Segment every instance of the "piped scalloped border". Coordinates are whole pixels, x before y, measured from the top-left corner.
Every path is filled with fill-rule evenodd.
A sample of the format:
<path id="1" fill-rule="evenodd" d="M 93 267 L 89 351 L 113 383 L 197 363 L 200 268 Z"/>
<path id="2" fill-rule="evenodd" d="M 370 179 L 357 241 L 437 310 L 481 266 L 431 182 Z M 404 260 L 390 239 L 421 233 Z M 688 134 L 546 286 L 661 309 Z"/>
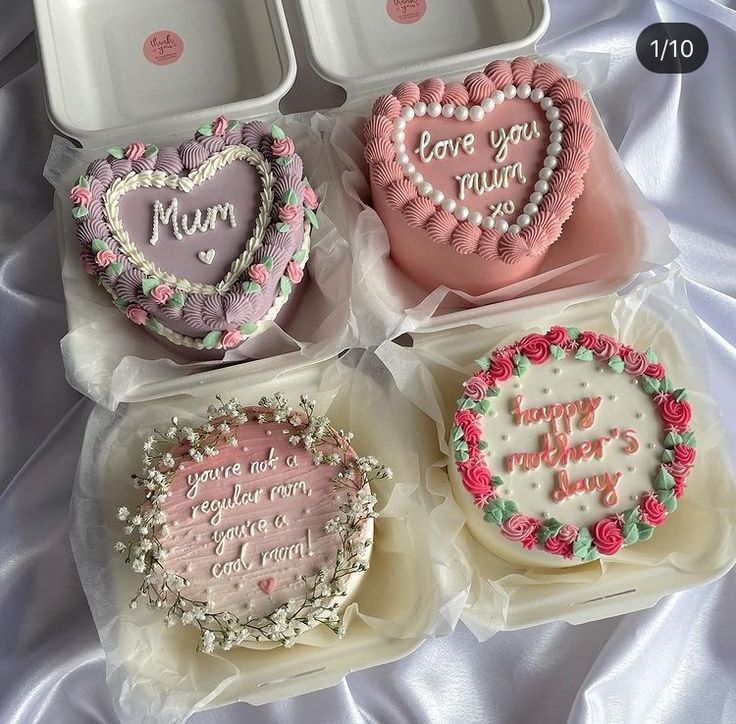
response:
<path id="1" fill-rule="evenodd" d="M 563 76 L 557 67 L 549 63 L 537 63 L 526 56 L 509 61 L 493 61 L 481 72 L 472 73 L 462 82 L 446 83 L 435 77 L 418 84 L 406 81 L 375 101 L 371 117 L 364 130 L 365 157 L 371 171 L 371 182 L 385 193 L 389 204 L 402 213 L 409 226 L 422 229 L 437 243 L 450 245 L 459 255 L 476 254 L 485 260 L 516 264 L 529 257 L 541 256 L 559 237 L 576 201 L 583 192 L 583 178 L 589 166 L 589 154 L 595 140 L 591 109 L 584 97 L 584 90 L 575 80 Z M 518 96 L 539 104 L 550 122 L 550 140 L 545 161 L 528 203 L 514 225 L 473 211 L 426 183 L 401 147 L 406 124 L 418 116 L 441 117 L 480 121 L 499 104 Z"/>
<path id="2" fill-rule="evenodd" d="M 497 524 L 505 537 L 518 541 L 527 549 L 539 548 L 555 555 L 587 562 L 604 555 L 613 555 L 622 547 L 650 538 L 655 527 L 663 523 L 676 508 L 678 499 L 684 494 L 687 478 L 695 462 L 695 434 L 690 428 L 692 413 L 685 388 L 675 389 L 653 351 L 640 352 L 605 334 L 555 326 L 544 334 L 529 334 L 511 345 L 496 350 L 477 361 L 480 368 L 464 385 L 465 393 L 458 401 L 451 431 L 451 444 L 456 467 L 465 488 L 484 513 L 485 521 Z M 489 446 L 480 436 L 480 421 L 491 411 L 493 398 L 499 395 L 499 383 L 524 375 L 530 367 L 566 357 L 605 364 L 615 373 L 632 375 L 651 398 L 663 425 L 663 452 L 660 466 L 652 482 L 652 491 L 642 492 L 638 504 L 618 514 L 602 518 L 593 525 L 579 528 L 552 518 L 543 520 L 520 512 L 512 499 L 498 497 L 497 488 L 503 485 L 503 479 L 492 472 L 484 455 Z"/>
<path id="3" fill-rule="evenodd" d="M 301 158 L 296 154 L 294 143 L 276 124 L 270 127 L 258 121 L 243 124 L 221 117 L 200 127 L 193 138 L 176 147 L 161 148 L 135 141 L 125 147 L 111 147 L 106 158 L 95 160 L 71 190 L 72 213 L 78 225 L 82 265 L 112 297 L 115 305 L 132 321 L 178 345 L 195 349 L 231 349 L 262 330 L 276 315 L 302 276 L 309 255 L 311 229 L 318 226 L 316 212 L 320 202 L 304 175 Z M 243 160 L 255 166 L 262 183 L 261 205 L 252 230 L 248 232 L 243 253 L 233 261 L 228 275 L 217 285 L 196 284 L 153 268 L 140 253 L 131 256 L 127 235 L 114 228 L 116 205 L 110 196 L 123 189 L 152 186 L 178 188 L 186 192 L 234 160 Z M 181 318 L 198 320 L 194 328 L 211 325 L 210 331 L 197 338 L 173 330 L 164 320 Z M 216 316 L 215 322 L 204 322 L 202 307 L 215 297 L 225 300 L 222 314 L 208 310 L 208 318 Z M 259 298 L 268 283 L 274 290 L 267 307 Z"/>

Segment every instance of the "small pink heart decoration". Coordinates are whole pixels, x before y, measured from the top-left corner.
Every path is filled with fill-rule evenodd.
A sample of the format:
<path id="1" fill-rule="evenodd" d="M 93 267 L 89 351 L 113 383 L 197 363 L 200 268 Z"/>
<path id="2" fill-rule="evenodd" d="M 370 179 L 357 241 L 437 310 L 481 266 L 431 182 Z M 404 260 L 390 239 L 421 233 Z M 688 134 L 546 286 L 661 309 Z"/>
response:
<path id="1" fill-rule="evenodd" d="M 258 584 L 262 591 L 267 595 L 271 594 L 275 588 L 276 582 L 275 578 L 268 578 L 260 581 Z"/>

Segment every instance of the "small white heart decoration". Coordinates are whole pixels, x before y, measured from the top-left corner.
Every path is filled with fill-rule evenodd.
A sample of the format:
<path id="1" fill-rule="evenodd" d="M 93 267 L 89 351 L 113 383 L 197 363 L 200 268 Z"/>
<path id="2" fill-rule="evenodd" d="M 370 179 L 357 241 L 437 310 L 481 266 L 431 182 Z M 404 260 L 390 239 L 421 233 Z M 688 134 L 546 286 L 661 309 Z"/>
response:
<path id="1" fill-rule="evenodd" d="M 199 251 L 197 256 L 200 261 L 205 264 L 209 265 L 213 262 L 215 255 L 215 249 L 209 248 L 211 249 Z"/>

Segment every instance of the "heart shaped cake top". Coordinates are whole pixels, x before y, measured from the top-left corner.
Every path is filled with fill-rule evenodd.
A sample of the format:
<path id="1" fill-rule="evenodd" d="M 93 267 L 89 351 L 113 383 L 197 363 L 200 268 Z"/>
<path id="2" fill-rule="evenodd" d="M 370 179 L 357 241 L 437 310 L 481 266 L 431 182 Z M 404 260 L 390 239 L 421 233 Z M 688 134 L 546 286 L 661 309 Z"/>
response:
<path id="1" fill-rule="evenodd" d="M 269 127 L 260 122 L 242 124 L 221 117 L 199 129 L 194 138 L 177 147 L 160 148 L 139 142 L 109 149 L 107 157 L 93 162 L 71 191 L 83 266 L 110 293 L 116 306 L 132 321 L 180 345 L 197 349 L 231 349 L 259 330 L 264 322 L 274 317 L 289 295 L 293 285 L 301 280 L 309 249 L 310 229 L 316 222 L 317 197 L 303 174 L 302 162 L 292 142 L 278 126 Z"/>
<path id="2" fill-rule="evenodd" d="M 579 84 L 549 63 L 536 63 L 526 56 L 510 61 L 494 61 L 482 72 L 470 74 L 463 83 L 446 83 L 434 77 L 419 84 L 404 82 L 391 93 L 377 99 L 365 131 L 365 153 L 373 183 L 383 190 L 390 206 L 401 211 L 408 225 L 424 230 L 438 244 L 450 244 L 458 254 L 479 254 L 483 259 L 515 264 L 529 257 L 541 256 L 561 234 L 563 224 L 571 216 L 574 202 L 580 195 L 596 135 L 591 125 L 592 111 Z"/>
<path id="3" fill-rule="evenodd" d="M 652 349 L 642 353 L 604 334 L 557 326 L 545 333 L 528 335 L 478 361 L 480 369 L 465 382 L 451 433 L 455 465 L 459 481 L 477 506 L 468 522 L 472 526 L 498 525 L 502 538 L 577 562 L 591 561 L 602 555 L 613 555 L 624 546 L 648 539 L 676 508 L 696 459 L 694 432 L 690 428 L 692 414 L 685 389 L 675 389 Z"/>
<path id="4" fill-rule="evenodd" d="M 260 401 L 258 406 L 246 407 L 234 399 L 211 408 L 206 423 L 196 428 L 180 426 L 175 418 L 170 429 L 151 435 L 144 444 L 144 472 L 133 484 L 144 491 L 144 500 L 132 511 L 122 507 L 118 512 L 127 539 L 115 546 L 135 572 L 146 576 L 135 597 L 165 610 L 167 624 L 195 625 L 200 631 L 200 650 L 227 649 L 252 642 L 271 642 L 291 646 L 299 634 L 322 623 L 341 636 L 344 630 L 340 610 L 369 564 L 376 500 L 369 485 L 392 474 L 373 457 L 358 457 L 349 441 L 350 435 L 333 429 L 328 419 L 314 414 L 314 403 L 303 396 L 294 409 L 280 393 Z"/>

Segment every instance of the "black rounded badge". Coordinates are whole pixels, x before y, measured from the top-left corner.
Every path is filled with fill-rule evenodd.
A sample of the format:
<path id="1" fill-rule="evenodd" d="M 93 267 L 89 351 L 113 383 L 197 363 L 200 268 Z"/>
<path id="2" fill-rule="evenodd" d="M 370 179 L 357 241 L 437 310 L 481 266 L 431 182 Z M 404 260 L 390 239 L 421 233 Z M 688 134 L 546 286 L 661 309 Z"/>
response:
<path id="1" fill-rule="evenodd" d="M 707 58 L 709 47 L 707 38 L 701 29 L 691 23 L 669 22 L 652 24 L 643 30 L 637 39 L 636 50 L 640 63 L 651 72 L 667 74 L 683 74 L 690 73 L 701 67 Z"/>

